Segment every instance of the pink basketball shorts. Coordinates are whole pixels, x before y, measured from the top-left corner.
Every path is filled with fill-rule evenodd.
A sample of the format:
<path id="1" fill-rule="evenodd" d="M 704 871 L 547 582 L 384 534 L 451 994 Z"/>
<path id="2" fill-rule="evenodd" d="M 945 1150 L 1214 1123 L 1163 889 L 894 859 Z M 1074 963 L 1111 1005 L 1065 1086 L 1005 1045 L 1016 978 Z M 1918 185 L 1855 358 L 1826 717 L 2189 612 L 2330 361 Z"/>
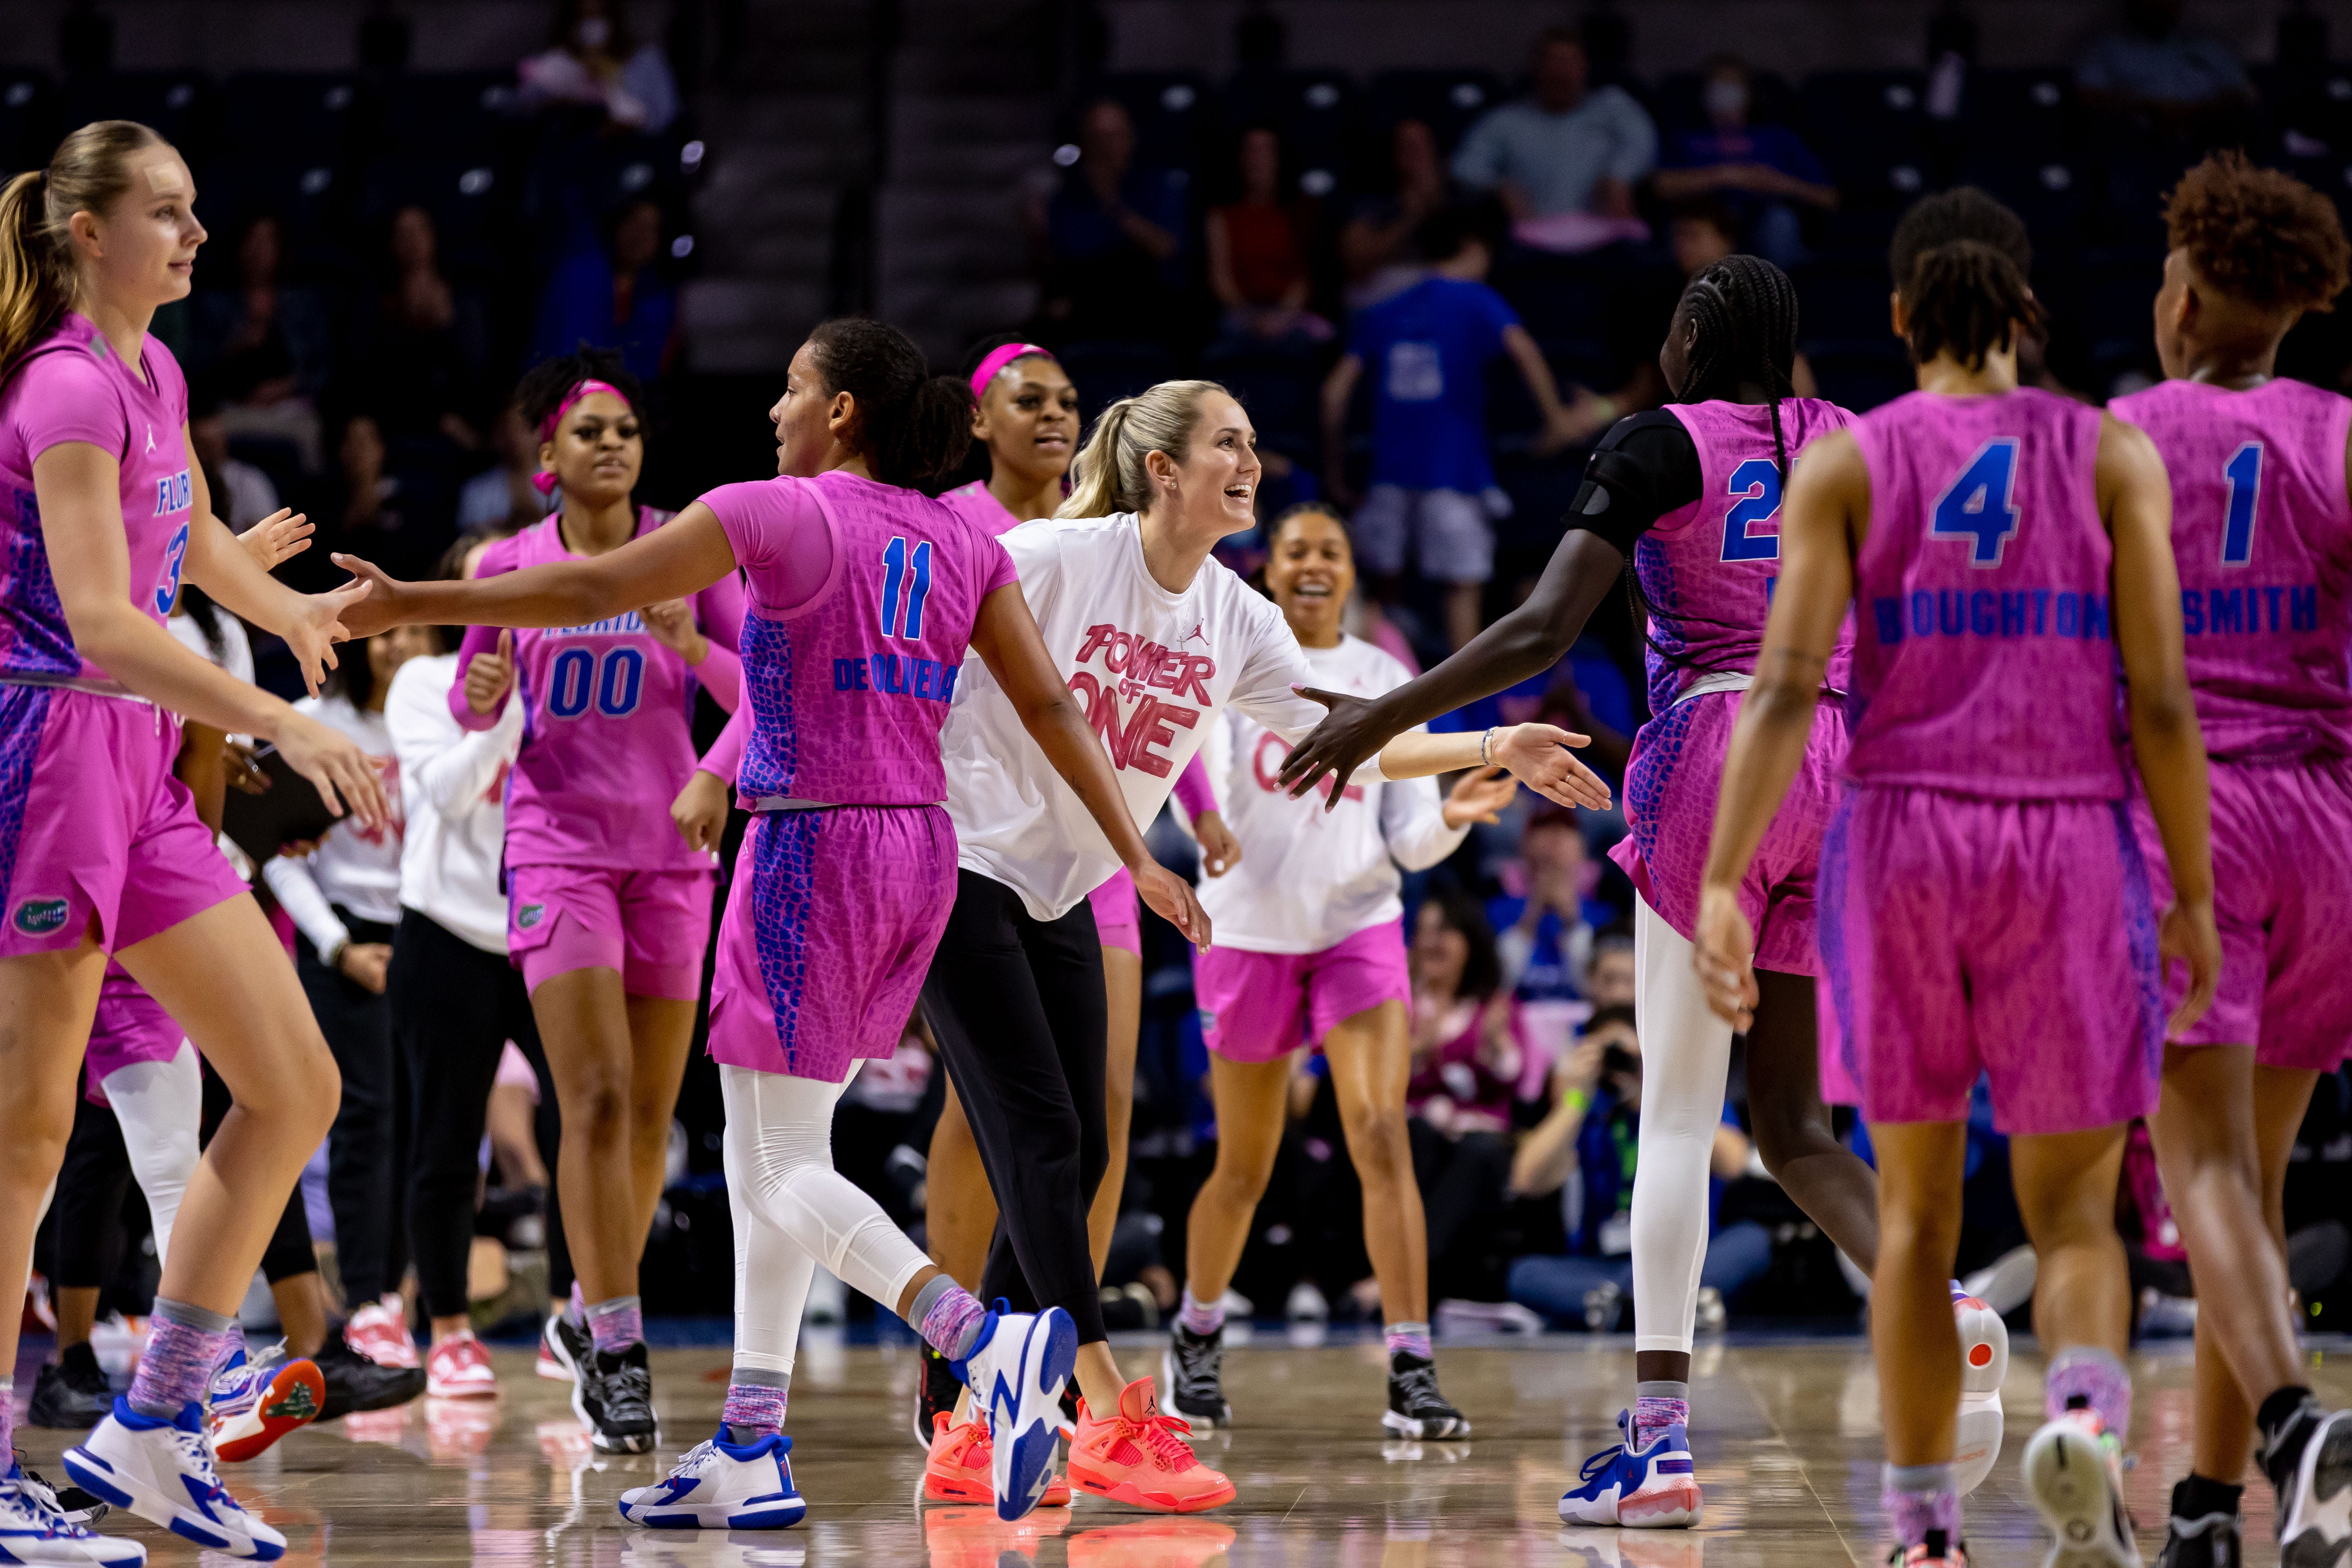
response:
<path id="1" fill-rule="evenodd" d="M 1140 921 L 1139 895 L 1129 871 L 1123 867 L 1088 895 L 1097 929 L 1099 946 L 1121 949 L 1140 957 Z"/>
<path id="2" fill-rule="evenodd" d="M 1684 700 L 1641 728 L 1627 772 L 1622 797 L 1631 833 L 1609 850 L 1651 907 L 1686 940 L 1694 939 L 1701 880 L 1715 816 L 1723 765 L 1743 693 L 1717 691 Z M 1839 796 L 1838 774 L 1847 748 L 1846 721 L 1842 705 L 1825 700 L 1817 704 L 1806 756 L 1740 887 L 1742 908 L 1757 932 L 1757 968 L 1796 974 L 1818 974 L 1816 881 L 1822 837 Z"/>
<path id="3" fill-rule="evenodd" d="M 508 868 L 509 953 L 532 991 L 555 975 L 590 967 L 610 968 L 621 973 L 626 994 L 688 1001 L 698 998 L 710 921 L 714 874 L 709 871 L 648 871 L 549 865 Z"/>
<path id="4" fill-rule="evenodd" d="M 2210 767 L 2216 918 L 2224 959 L 2213 1005 L 2176 1044 L 2252 1046 L 2261 1065 L 2285 1069 L 2332 1070 L 2352 1052 L 2352 759 L 2325 756 L 2273 763 L 2212 763 Z M 2147 801 L 2136 795 L 2132 812 L 2159 911 L 2172 901 L 2168 866 Z M 2187 968 L 2176 963 L 2167 970 L 2165 1001 L 2168 1015 L 2187 993 Z"/>
<path id="5" fill-rule="evenodd" d="M 1850 1083 L 1866 1121 L 1886 1122 L 1961 1121 L 1979 1070 L 1990 1076 L 1996 1127 L 2013 1136 L 2077 1131 L 2120 1123 L 2154 1110 L 2162 1045 L 2155 907 L 2127 809 L 2122 801 L 1997 801 L 1903 786 L 1850 787 L 1823 839 L 1820 883 L 1824 1089 Z"/>
<path id="6" fill-rule="evenodd" d="M 951 822 L 941 806 L 858 806 L 761 814 L 743 840 L 720 929 L 710 1011 L 709 1052 L 721 1064 L 835 1083 L 842 1082 L 859 1060 L 894 1056 L 956 900 L 958 845 Z"/>
<path id="7" fill-rule="evenodd" d="M 120 952 L 247 891 L 195 813 L 192 795 L 171 772 L 181 744 L 180 726 L 172 716 L 147 703 L 72 689 L 0 684 L 0 757 L 16 761 L 0 768 L 0 867 L 6 885 L 0 910 L 0 957 L 75 947 L 96 921 L 106 951 Z"/>
<path id="8" fill-rule="evenodd" d="M 133 1065 L 167 1062 L 174 1058 L 186 1040 L 184 1029 L 119 964 L 109 962 L 85 1057 L 85 1096 L 92 1104 L 109 1104 L 103 1087 L 105 1079 L 121 1068 Z"/>
<path id="9" fill-rule="evenodd" d="M 1410 1007 L 1412 995 L 1402 923 L 1383 921 L 1319 952 L 1297 954 L 1256 952 L 1216 946 L 1195 957 L 1195 987 L 1207 1048 L 1229 1060 L 1246 1063 L 1270 1062 L 1305 1046 L 1319 1044 L 1335 1025 L 1392 998 Z"/>

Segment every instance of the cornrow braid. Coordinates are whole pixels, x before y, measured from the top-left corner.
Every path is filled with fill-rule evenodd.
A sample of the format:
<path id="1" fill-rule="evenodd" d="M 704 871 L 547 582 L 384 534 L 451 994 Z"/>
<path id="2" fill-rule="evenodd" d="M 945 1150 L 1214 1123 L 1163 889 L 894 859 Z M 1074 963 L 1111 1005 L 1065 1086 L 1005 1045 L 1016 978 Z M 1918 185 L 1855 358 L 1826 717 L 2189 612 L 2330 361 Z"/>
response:
<path id="1" fill-rule="evenodd" d="M 1732 398 L 1744 383 L 1765 389 L 1775 449 L 1775 464 L 1785 493 L 1789 463 L 1780 401 L 1792 395 L 1800 304 L 1792 282 L 1780 268 L 1761 258 L 1742 254 L 1727 257 L 1699 272 L 1685 289 L 1676 316 L 1696 329 L 1685 380 L 1676 401 L 1687 404 Z M 1688 657 L 1660 647 L 1647 632 L 1652 612 L 1630 558 L 1624 575 L 1644 642 L 1663 659 L 1689 668 Z"/>
<path id="2" fill-rule="evenodd" d="M 2018 324 L 2038 325 L 2042 314 L 2023 275 L 2009 254 L 1982 241 L 1963 238 L 1921 251 L 1899 291 L 1907 321 L 1908 345 L 1915 363 L 1925 364 L 1947 352 L 1971 371 L 1980 369 L 1989 353 L 2011 347 Z"/>

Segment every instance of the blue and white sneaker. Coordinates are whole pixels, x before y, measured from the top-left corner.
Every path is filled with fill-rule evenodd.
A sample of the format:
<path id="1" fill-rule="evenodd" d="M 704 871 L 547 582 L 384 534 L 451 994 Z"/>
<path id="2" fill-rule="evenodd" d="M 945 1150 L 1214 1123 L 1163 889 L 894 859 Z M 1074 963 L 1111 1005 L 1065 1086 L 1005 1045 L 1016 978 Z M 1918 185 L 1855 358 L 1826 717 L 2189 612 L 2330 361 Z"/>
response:
<path id="1" fill-rule="evenodd" d="M 618 1502 L 619 1512 L 629 1521 L 655 1529 L 779 1530 L 799 1523 L 806 1511 L 805 1500 L 794 1489 L 787 1458 L 792 1440 L 777 1433 L 748 1446 L 730 1443 L 723 1425 L 716 1436 L 685 1453 L 665 1481 L 624 1492 Z"/>
<path id="2" fill-rule="evenodd" d="M 68 1565 L 72 1568 L 143 1568 L 147 1559 L 145 1548 L 137 1542 L 103 1537 L 69 1520 L 54 1506 L 53 1493 L 26 1477 L 19 1465 L 13 1462 L 5 1475 L 0 1475 L 0 1564 Z"/>
<path id="3" fill-rule="evenodd" d="M 96 1496 L 201 1545 L 243 1558 L 269 1561 L 284 1555 L 286 1536 L 246 1510 L 219 1482 L 199 1405 L 191 1400 L 172 1421 L 142 1416 L 118 1395 L 111 1414 L 79 1446 L 65 1452 L 63 1466 L 73 1481 Z"/>
<path id="4" fill-rule="evenodd" d="M 1011 1313 L 1001 1299 L 983 1324 L 977 1343 L 957 1367 L 986 1418 L 992 1444 L 992 1479 L 998 1518 L 1008 1521 L 1021 1520 L 1037 1507 L 1053 1475 L 1062 1420 L 1059 1400 L 1074 1366 L 1076 1344 L 1075 1322 L 1066 1311 L 1054 1307 L 1034 1315 Z"/>
<path id="5" fill-rule="evenodd" d="M 1582 1467 L 1582 1484 L 1562 1495 L 1558 1511 L 1567 1524 L 1627 1528 L 1682 1528 L 1697 1526 L 1702 1516 L 1702 1499 L 1684 1424 L 1672 1424 L 1643 1448 L 1634 1448 L 1631 1412 L 1622 1410 L 1618 1421 L 1626 1441 L 1595 1455 Z"/>

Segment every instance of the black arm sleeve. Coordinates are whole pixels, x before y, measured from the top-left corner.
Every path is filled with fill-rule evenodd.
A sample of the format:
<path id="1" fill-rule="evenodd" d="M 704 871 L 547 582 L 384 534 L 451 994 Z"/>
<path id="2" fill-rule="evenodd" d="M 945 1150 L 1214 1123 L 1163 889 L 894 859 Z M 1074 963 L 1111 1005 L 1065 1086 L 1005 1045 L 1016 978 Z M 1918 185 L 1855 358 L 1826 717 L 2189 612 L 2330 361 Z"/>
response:
<path id="1" fill-rule="evenodd" d="M 1609 431 L 1592 455 L 1568 519 L 1569 527 L 1585 529 L 1616 547 L 1630 559 L 1639 539 L 1658 519 L 1699 500 L 1703 482 L 1699 458 L 1686 428 L 1675 415 L 1655 409 L 1622 419 Z"/>

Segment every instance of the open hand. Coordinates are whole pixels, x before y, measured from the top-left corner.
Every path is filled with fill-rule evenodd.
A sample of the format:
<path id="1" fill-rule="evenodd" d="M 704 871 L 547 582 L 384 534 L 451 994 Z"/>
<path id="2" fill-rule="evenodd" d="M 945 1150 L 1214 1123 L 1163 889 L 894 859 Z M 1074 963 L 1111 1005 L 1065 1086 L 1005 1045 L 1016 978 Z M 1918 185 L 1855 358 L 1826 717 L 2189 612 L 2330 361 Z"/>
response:
<path id="1" fill-rule="evenodd" d="M 1328 774 L 1336 774 L 1341 782 L 1350 779 L 1365 762 L 1374 757 L 1406 726 L 1395 725 L 1381 713 L 1376 701 L 1302 687 L 1299 693 L 1327 707 L 1328 713 L 1286 753 L 1277 776 L 1279 784 L 1293 799 L 1306 795 Z"/>
<path id="2" fill-rule="evenodd" d="M 1192 827 L 1200 846 L 1203 868 L 1211 878 L 1224 876 L 1238 864 L 1243 855 L 1242 845 L 1216 811 L 1209 809 L 1193 819 Z"/>
<path id="3" fill-rule="evenodd" d="M 1198 951 L 1206 952 L 1211 944 L 1211 922 L 1187 881 L 1157 864 L 1132 874 L 1138 891 L 1146 906 L 1173 925 Z"/>
<path id="4" fill-rule="evenodd" d="M 1501 766 L 1490 766 L 1468 772 L 1453 786 L 1442 808 L 1442 816 L 1448 828 L 1460 828 L 1475 822 L 1493 824 L 1498 822 L 1498 812 L 1510 804 L 1518 787 L 1517 780 L 1507 776 Z"/>
<path id="5" fill-rule="evenodd" d="M 1506 726 L 1496 733 L 1487 753 L 1492 763 L 1502 766 L 1538 794 L 1560 805 L 1606 811 L 1612 803 L 1611 786 L 1565 749 L 1590 745 L 1590 737 L 1538 723 Z"/>
<path id="6" fill-rule="evenodd" d="M 725 831 L 731 794 L 726 782 L 714 773 L 698 768 L 672 803 L 671 816 L 688 846 L 696 852 L 717 848 Z"/>
<path id="7" fill-rule="evenodd" d="M 1694 964 L 1711 1010 L 1743 1033 L 1751 1026 L 1759 994 L 1753 965 L 1754 930 L 1738 903 L 1736 893 L 1728 888 L 1703 888 L 1695 932 Z"/>
<path id="8" fill-rule="evenodd" d="M 269 572 L 283 562 L 310 549 L 315 528 L 305 515 L 282 507 L 237 536 L 237 542 L 264 572 Z"/>
<path id="9" fill-rule="evenodd" d="M 468 663 L 463 678 L 466 699 L 469 710 L 479 716 L 491 715 L 504 700 L 515 679 L 514 634 L 510 628 L 501 630 L 494 653 L 477 653 Z"/>
<path id="10" fill-rule="evenodd" d="M 294 770 L 315 785 L 332 816 L 340 817 L 350 815 L 369 830 L 383 827 L 389 816 L 387 795 L 376 763 L 352 739 L 314 719 L 288 710 L 278 726 L 274 742 Z"/>
<path id="11" fill-rule="evenodd" d="M 357 581 L 324 594 L 303 595 L 298 601 L 295 614 L 280 633 L 301 668 L 308 691 L 314 697 L 320 692 L 325 672 L 339 666 L 333 644 L 370 634 L 352 628 L 352 613 L 371 594 L 371 584 Z"/>

